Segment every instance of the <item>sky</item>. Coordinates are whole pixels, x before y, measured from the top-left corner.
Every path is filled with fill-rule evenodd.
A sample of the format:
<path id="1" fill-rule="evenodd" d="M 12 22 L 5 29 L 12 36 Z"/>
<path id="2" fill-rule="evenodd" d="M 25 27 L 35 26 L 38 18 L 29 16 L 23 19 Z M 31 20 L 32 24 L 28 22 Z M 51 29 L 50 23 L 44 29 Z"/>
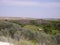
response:
<path id="1" fill-rule="evenodd" d="M 60 18 L 60 0 L 0 0 L 0 17 L 25 17 L 38 18 Z"/>

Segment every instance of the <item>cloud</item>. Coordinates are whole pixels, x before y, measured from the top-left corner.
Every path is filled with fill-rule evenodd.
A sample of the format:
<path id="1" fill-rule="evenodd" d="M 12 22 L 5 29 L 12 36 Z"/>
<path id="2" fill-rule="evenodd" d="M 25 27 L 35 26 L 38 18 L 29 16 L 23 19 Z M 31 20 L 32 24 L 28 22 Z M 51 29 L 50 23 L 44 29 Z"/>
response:
<path id="1" fill-rule="evenodd" d="M 11 6 L 32 6 L 45 7 L 60 7 L 60 2 L 48 2 L 50 3 L 46 2 L 48 3 L 43 2 L 39 2 L 27 1 L 18 1 L 14 0 L 16 1 L 12 0 L 1 0 L 0 3 L 0 5 Z"/>

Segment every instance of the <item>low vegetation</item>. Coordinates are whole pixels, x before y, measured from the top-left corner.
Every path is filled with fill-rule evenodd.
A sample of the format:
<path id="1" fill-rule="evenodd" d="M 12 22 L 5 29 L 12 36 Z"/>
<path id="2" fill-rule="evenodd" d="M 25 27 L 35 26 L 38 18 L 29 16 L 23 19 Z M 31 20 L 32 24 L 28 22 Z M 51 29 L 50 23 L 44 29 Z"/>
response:
<path id="1" fill-rule="evenodd" d="M 60 21 L 47 21 L 44 23 L 39 22 L 39 23 L 35 21 L 37 20 L 30 20 L 30 23 L 27 24 L 23 23 L 25 24 L 19 22 L 21 21 L 18 20 L 9 20 L 11 21 L 7 20 L 3 20 L 5 21 L 0 21 L 0 41 L 6 41 L 12 43 L 14 43 L 16 45 L 56 45 L 60 43 L 59 39 L 60 40 L 59 36 L 60 38 Z"/>

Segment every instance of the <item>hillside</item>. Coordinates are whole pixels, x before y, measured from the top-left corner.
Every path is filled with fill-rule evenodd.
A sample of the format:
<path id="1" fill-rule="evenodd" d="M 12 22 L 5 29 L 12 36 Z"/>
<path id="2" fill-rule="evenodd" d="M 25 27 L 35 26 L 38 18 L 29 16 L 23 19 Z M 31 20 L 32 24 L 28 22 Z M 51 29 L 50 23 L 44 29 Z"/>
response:
<path id="1" fill-rule="evenodd" d="M 28 18 L 8 18 L 10 17 L 6 18 L 2 18 L 1 16 L 0 21 L 0 41 L 9 42 L 14 44 L 15 45 L 55 45 L 60 44 L 60 20 L 56 20 L 58 21 L 55 20 L 51 20 L 41 19 L 36 19 L 30 18 L 32 19 Z M 48 44 L 48 42 L 49 42 L 49 43 Z"/>

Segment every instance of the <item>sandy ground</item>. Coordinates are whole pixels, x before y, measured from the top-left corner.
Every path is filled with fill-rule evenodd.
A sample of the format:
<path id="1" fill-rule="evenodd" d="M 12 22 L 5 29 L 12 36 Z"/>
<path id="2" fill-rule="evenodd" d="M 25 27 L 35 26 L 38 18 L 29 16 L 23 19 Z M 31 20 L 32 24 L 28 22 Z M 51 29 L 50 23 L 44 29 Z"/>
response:
<path id="1" fill-rule="evenodd" d="M 14 45 L 7 42 L 0 42 L 0 45 Z"/>

